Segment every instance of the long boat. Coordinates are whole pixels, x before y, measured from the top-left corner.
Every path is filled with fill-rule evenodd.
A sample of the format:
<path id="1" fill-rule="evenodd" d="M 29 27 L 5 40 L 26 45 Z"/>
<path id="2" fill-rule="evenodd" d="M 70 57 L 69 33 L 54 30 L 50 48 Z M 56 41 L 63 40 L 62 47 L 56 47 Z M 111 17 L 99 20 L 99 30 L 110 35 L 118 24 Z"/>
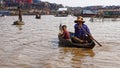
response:
<path id="1" fill-rule="evenodd" d="M 59 36 L 58 35 L 59 42 L 59 46 L 66 47 L 71 47 L 82 48 L 93 49 L 95 45 L 94 41 L 92 40 L 91 40 L 87 43 L 81 44 L 83 43 L 75 43 L 69 40 L 63 38 Z M 73 34 L 71 36 L 74 34 L 70 32 L 70 34 Z"/>

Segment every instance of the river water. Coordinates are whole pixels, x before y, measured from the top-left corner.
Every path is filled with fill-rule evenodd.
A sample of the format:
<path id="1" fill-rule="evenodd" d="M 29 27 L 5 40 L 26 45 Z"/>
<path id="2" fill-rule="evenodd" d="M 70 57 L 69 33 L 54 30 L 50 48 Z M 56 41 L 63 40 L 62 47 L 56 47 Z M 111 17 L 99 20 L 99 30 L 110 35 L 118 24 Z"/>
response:
<path id="1" fill-rule="evenodd" d="M 87 24 L 90 29 L 92 34 L 94 38 L 102 44 L 102 47 L 96 44 L 96 46 L 91 50 L 79 48 L 59 47 L 57 35 L 59 31 L 59 27 L 58 29 L 60 23 L 67 25 L 69 31 L 74 31 L 74 29 L 73 27 L 75 23 L 73 21 L 77 18 L 75 17 L 70 16 L 66 17 L 55 17 L 51 15 L 45 15 L 41 16 L 41 19 L 35 19 L 35 16 L 23 16 L 23 20 L 25 23 L 25 25 L 19 26 L 12 25 L 14 21 L 15 21 L 19 18 L 17 16 L 13 16 L 1 17 L 0 20 L 0 68 L 119 68 L 120 66 L 120 21 L 113 21 L 107 20 L 103 22 L 89 22 L 89 18 L 85 18 L 83 19 L 87 22 L 84 24 Z"/>

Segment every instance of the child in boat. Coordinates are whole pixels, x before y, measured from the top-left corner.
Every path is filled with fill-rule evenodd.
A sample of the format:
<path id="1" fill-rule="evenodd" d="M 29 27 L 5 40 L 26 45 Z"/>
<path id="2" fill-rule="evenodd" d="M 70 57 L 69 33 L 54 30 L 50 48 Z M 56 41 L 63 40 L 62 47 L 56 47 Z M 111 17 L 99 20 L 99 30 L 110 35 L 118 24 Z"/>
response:
<path id="1" fill-rule="evenodd" d="M 68 26 L 64 25 L 62 27 L 62 33 L 59 33 L 59 37 L 60 36 L 65 39 L 70 39 L 70 34 L 68 30 L 67 32 L 67 27 Z"/>

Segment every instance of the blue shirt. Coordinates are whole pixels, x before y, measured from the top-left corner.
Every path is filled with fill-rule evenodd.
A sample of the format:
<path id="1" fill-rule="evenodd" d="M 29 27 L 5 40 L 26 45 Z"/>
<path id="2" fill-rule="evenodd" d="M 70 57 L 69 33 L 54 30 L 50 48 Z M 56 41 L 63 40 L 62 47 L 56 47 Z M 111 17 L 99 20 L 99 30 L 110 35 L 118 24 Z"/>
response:
<path id="1" fill-rule="evenodd" d="M 88 32 L 90 34 L 90 31 L 86 24 L 83 23 L 82 28 L 79 28 L 79 25 L 78 24 L 75 24 L 74 28 L 75 28 L 75 36 L 82 39 L 85 40 L 86 37 L 87 35 L 84 31 L 83 29 L 85 29 L 87 33 Z M 83 28 L 83 29 L 82 28 Z"/>

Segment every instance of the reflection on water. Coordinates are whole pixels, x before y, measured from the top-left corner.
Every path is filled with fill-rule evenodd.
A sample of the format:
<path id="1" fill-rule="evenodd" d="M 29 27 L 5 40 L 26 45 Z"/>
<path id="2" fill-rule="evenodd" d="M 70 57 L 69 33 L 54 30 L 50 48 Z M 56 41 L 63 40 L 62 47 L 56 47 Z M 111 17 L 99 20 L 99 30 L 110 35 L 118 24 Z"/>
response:
<path id="1" fill-rule="evenodd" d="M 17 26 L 19 30 L 22 30 L 22 26 L 24 25 L 16 25 L 16 28 Z"/>
<path id="2" fill-rule="evenodd" d="M 62 56 L 63 55 L 67 55 L 71 54 L 72 58 L 71 56 L 70 59 L 71 68 L 75 68 L 82 67 L 83 62 L 87 62 L 83 60 L 85 59 L 89 59 L 90 56 L 90 58 L 94 57 L 95 53 L 94 54 L 93 50 L 89 49 L 83 49 L 77 48 L 79 49 L 75 48 L 71 49 L 72 48 L 65 48 L 61 49 L 63 52 Z M 64 58 L 65 58 L 65 57 L 64 56 Z M 84 67 L 85 67 L 85 66 L 84 65 Z"/>
<path id="3" fill-rule="evenodd" d="M 72 57 L 83 56 L 88 56 L 93 57 L 95 54 L 92 49 L 88 49 L 76 48 L 61 48 L 60 51 L 63 51 L 64 54 L 69 53 L 70 53 L 74 56 Z"/>
<path id="4" fill-rule="evenodd" d="M 72 22 L 77 18 L 75 17 L 70 16 L 66 17 L 56 17 L 49 15 L 45 15 L 40 19 L 35 19 L 35 17 L 33 16 L 23 16 L 23 20 L 25 23 L 25 25 L 21 25 L 17 26 L 11 25 L 16 19 L 17 21 L 17 16 L 8 16 L 4 18 L 0 18 L 0 68 L 119 68 L 120 66 L 120 40 L 120 25 L 119 21 L 109 21 L 105 20 L 104 22 L 89 22 L 89 19 L 91 18 L 85 18 L 83 19 L 87 22 L 84 24 L 87 24 L 91 30 L 92 36 L 104 46 L 102 47 L 101 47 L 98 45 L 96 45 L 92 50 L 77 48 L 58 47 L 58 40 L 57 35 L 59 31 L 59 29 L 58 28 L 60 23 L 64 24 L 68 26 L 68 30 L 73 32 L 74 30 L 74 24 L 76 23 Z"/>
<path id="5" fill-rule="evenodd" d="M 50 57 L 49 58 L 46 63 L 48 63 L 45 65 L 49 68 L 79 68 L 89 66 L 90 68 L 90 65 L 88 65 L 93 63 L 85 61 L 88 60 L 89 60 L 95 56 L 95 55 L 94 51 L 90 49 L 86 49 L 74 48 L 65 48 L 67 47 L 63 48 L 62 47 L 59 49 L 59 53 L 54 55 L 50 55 L 52 56 Z M 81 66 L 84 65 L 86 66 Z"/>

